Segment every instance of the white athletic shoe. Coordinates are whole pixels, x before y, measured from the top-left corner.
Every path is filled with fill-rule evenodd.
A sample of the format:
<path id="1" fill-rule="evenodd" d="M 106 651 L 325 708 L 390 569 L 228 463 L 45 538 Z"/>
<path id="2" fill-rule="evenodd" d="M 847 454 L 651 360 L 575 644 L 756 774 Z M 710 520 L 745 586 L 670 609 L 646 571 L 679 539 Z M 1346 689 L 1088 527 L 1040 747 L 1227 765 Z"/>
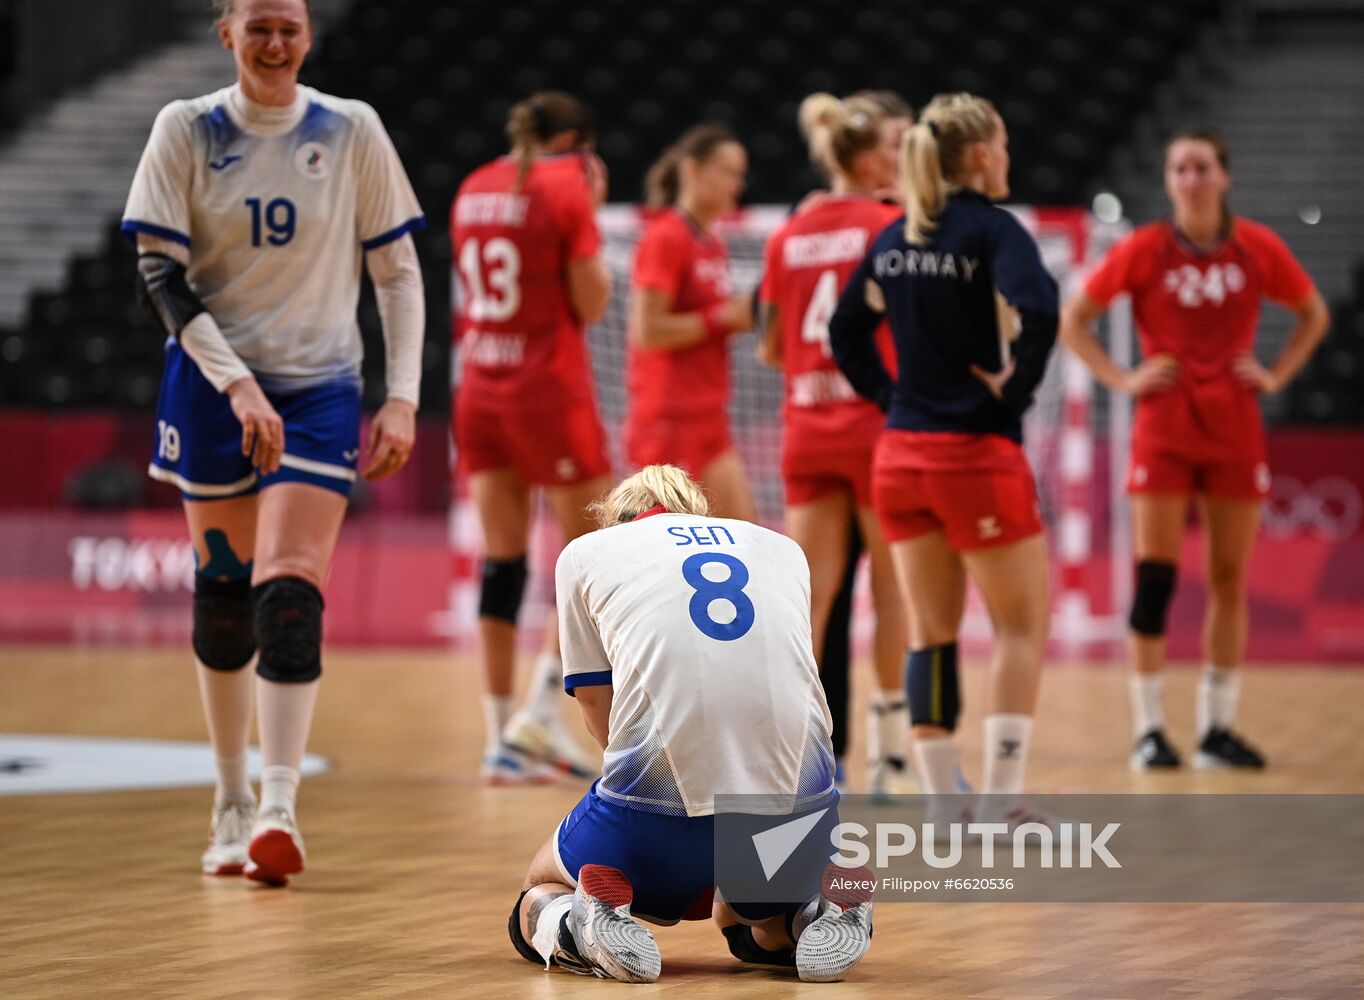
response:
<path id="1" fill-rule="evenodd" d="M 504 743 L 529 757 L 550 765 L 567 774 L 582 778 L 593 778 L 600 772 L 600 765 L 585 752 L 563 722 L 556 716 L 542 718 L 523 710 L 514 714 L 504 729 L 502 736 Z"/>
<path id="2" fill-rule="evenodd" d="M 496 753 L 485 756 L 482 762 L 480 771 L 483 784 L 495 787 L 523 785 L 541 785 L 552 784 L 557 781 L 557 772 L 551 767 L 504 743 Z"/>
<path id="3" fill-rule="evenodd" d="M 882 757 L 869 763 L 869 773 L 868 794 L 878 798 L 887 798 L 897 795 L 909 795 L 918 793 L 919 789 L 913 772 L 900 757 Z"/>
<path id="4" fill-rule="evenodd" d="M 568 926 L 580 955 L 591 964 L 595 975 L 628 983 L 653 983 L 661 974 L 661 956 L 653 934 L 629 914 L 634 889 L 624 873 L 608 866 L 588 864 L 580 869 L 573 904 L 568 917 Z"/>
<path id="5" fill-rule="evenodd" d="M 306 860 L 303 839 L 293 816 L 283 808 L 275 808 L 258 814 L 252 829 L 247 862 L 243 873 L 250 879 L 274 886 L 287 886 L 289 876 L 303 871 Z"/>
<path id="6" fill-rule="evenodd" d="M 253 801 L 241 802 L 230 802 L 215 806 L 212 815 L 209 842 L 201 857 L 201 867 L 204 874 L 216 876 L 241 874 L 248 860 L 248 848 L 256 807 Z"/>
<path id="7" fill-rule="evenodd" d="M 816 918 L 798 934 L 795 952 L 796 967 L 801 980 L 808 982 L 832 982 L 840 980 L 858 963 L 869 948 L 872 934 L 872 887 L 876 881 L 875 875 L 867 868 L 849 869 L 831 864 L 825 871 Z"/>

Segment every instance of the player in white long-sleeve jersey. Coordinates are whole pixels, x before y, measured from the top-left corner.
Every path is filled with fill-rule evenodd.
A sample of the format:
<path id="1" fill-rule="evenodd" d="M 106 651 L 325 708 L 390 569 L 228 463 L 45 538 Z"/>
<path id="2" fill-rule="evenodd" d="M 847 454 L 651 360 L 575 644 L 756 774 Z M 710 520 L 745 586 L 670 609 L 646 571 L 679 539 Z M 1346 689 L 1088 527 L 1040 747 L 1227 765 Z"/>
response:
<path id="1" fill-rule="evenodd" d="M 363 266 L 374 281 L 387 347 L 388 398 L 372 422 L 362 471 L 370 479 L 401 469 L 413 447 L 424 319 L 420 270 L 410 233 L 425 221 L 397 155 L 372 107 L 297 85 L 298 73 L 313 38 L 307 0 L 218 0 L 218 33 L 237 63 L 236 85 L 203 97 L 169 103 L 158 115 L 130 191 L 122 228 L 138 245 L 139 295 L 169 333 L 150 476 L 179 487 L 196 556 L 193 645 L 218 778 L 209 846 L 201 861 L 205 874 L 245 874 L 264 883 L 281 884 L 304 866 L 304 848 L 295 817 L 295 798 L 321 670 L 322 587 L 360 461 L 361 340 L 355 315 Z M 259 810 L 245 771 L 254 692 L 257 701 L 263 767 Z M 255 657 L 257 682 L 245 668 Z"/>
<path id="2" fill-rule="evenodd" d="M 793 540 L 747 521 L 709 517 L 701 489 L 680 468 L 649 465 L 619 485 L 597 508 L 604 529 L 572 540 L 558 557 L 556 580 L 565 689 L 579 700 L 588 729 L 604 748 L 603 774 L 534 858 L 508 926 L 515 947 L 528 960 L 626 981 L 654 981 L 662 968 L 654 936 L 629 914 L 660 924 L 714 916 L 740 960 L 796 966 L 804 979 L 837 979 L 864 954 L 870 938 L 871 900 L 838 903 L 818 896 L 798 903 L 759 905 L 714 900 L 714 819 L 716 794 L 778 795 L 800 812 L 837 805 L 830 721 L 811 647 L 809 571 L 803 552 Z M 836 823 L 837 808 L 827 808 L 827 823 Z M 805 934 L 815 921 L 823 921 L 819 933 Z"/>

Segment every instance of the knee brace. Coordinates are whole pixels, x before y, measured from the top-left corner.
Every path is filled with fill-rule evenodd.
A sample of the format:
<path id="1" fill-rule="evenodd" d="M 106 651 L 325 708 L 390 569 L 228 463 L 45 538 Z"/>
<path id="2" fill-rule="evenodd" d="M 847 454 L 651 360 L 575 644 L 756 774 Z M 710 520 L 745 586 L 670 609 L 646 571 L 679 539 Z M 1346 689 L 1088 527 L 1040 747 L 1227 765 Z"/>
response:
<path id="1" fill-rule="evenodd" d="M 1130 629 L 1142 636 L 1157 637 L 1165 635 L 1168 611 L 1175 588 L 1177 569 L 1173 564 L 1152 560 L 1142 560 L 1137 563 L 1135 573 L 1135 593 L 1129 620 Z"/>
<path id="2" fill-rule="evenodd" d="M 958 668 L 958 645 L 954 642 L 911 651 L 906 660 L 905 681 L 906 695 L 910 710 L 911 725 L 931 725 L 954 731 L 961 709 Z"/>
<path id="3" fill-rule="evenodd" d="M 511 941 L 518 954 L 525 959 L 543 967 L 544 959 L 525 938 L 519 926 L 520 908 L 528 891 L 522 891 L 513 907 L 508 922 L 508 930 Z"/>
<path id="4" fill-rule="evenodd" d="M 523 597 L 528 574 L 526 556 L 521 556 L 505 560 L 485 559 L 483 563 L 479 616 L 499 619 L 515 625 Z"/>
<path id="5" fill-rule="evenodd" d="M 192 646 L 197 657 L 204 666 L 221 671 L 236 671 L 246 666 L 256 649 L 252 617 L 250 579 L 220 581 L 196 573 L 193 601 Z"/>
<path id="6" fill-rule="evenodd" d="M 306 683 L 317 679 L 321 672 L 320 647 L 321 643 L 323 599 L 318 589 L 306 580 L 286 576 L 269 580 L 252 588 L 255 634 L 260 653 L 256 672 L 264 679 L 281 683 Z"/>

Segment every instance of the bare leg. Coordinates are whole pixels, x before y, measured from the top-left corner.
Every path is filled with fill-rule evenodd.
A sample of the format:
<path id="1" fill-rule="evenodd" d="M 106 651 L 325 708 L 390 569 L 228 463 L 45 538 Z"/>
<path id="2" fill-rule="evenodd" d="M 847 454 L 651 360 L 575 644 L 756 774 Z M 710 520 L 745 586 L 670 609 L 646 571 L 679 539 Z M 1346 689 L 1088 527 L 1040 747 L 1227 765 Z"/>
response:
<path id="1" fill-rule="evenodd" d="M 254 687 L 250 664 L 235 670 L 212 669 L 196 661 L 198 681 L 209 736 L 218 768 L 216 801 L 254 801 L 245 771 L 252 716 Z M 215 581 L 242 580 L 249 584 L 255 541 L 256 495 L 216 501 L 185 501 L 184 506 L 198 572 Z M 248 631 L 252 628 L 248 613 L 244 627 Z"/>
<path id="2" fill-rule="evenodd" d="M 258 585 L 287 576 L 304 580 L 320 591 L 324 583 L 348 502 L 345 496 L 320 487 L 298 483 L 284 483 L 264 489 L 258 502 L 258 513 L 254 583 Z M 319 680 L 296 683 L 282 683 L 261 678 L 257 687 L 258 709 L 263 769 L 261 810 L 274 806 L 286 808 L 292 813 L 299 772 L 310 729 Z M 289 775 L 271 769 L 288 769 Z"/>
<path id="3" fill-rule="evenodd" d="M 485 558 L 492 560 L 509 560 L 526 556 L 531 512 L 529 489 L 515 470 L 505 469 L 474 474 L 470 478 L 470 492 L 483 531 Z M 481 616 L 479 620 L 480 651 L 487 692 L 490 696 L 510 698 L 512 694 L 516 646 L 516 625 L 499 618 Z"/>
<path id="4" fill-rule="evenodd" d="M 1247 569 L 1259 525 L 1262 503 L 1257 500 L 1234 500 L 1206 498 L 1205 505 L 1208 533 L 1208 560 L 1209 604 L 1205 618 L 1203 638 L 1206 663 L 1224 668 L 1237 667 L 1243 662 L 1248 625 L 1246 582 Z"/>
<path id="5" fill-rule="evenodd" d="M 1144 494 L 1132 496 L 1136 557 L 1138 561 L 1155 561 L 1177 566 L 1190 500 L 1187 496 Z M 1128 639 L 1132 665 L 1136 672 L 1144 674 L 1159 672 L 1164 669 L 1166 644 L 1165 636 L 1145 636 L 1129 630 Z"/>
<path id="6" fill-rule="evenodd" d="M 787 534 L 801 546 L 809 565 L 811 581 L 811 615 L 813 648 L 817 654 L 823 649 L 829 613 L 842 582 L 848 553 L 848 528 L 852 510 L 849 495 L 840 492 L 826 495 L 808 503 L 787 507 Z"/>
<path id="7" fill-rule="evenodd" d="M 757 513 L 745 472 L 736 452 L 731 450 L 713 460 L 705 469 L 701 470 L 698 480 L 713 500 L 712 516 L 757 521 Z"/>

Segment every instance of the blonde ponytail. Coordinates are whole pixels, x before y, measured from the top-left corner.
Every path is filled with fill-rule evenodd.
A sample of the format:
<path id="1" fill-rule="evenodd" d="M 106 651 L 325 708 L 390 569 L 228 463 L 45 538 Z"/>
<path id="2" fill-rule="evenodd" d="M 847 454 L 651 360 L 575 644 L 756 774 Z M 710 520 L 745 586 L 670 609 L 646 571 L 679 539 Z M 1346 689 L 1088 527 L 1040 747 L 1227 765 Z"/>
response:
<path id="1" fill-rule="evenodd" d="M 918 245 L 927 242 L 937 225 L 936 220 L 950 194 L 960 189 L 961 174 L 966 153 L 972 144 L 989 141 L 998 126 L 994 107 L 989 101 L 966 93 L 938 94 L 924 109 L 919 122 L 906 130 L 902 152 L 902 182 L 906 207 L 905 239 Z"/>
<path id="2" fill-rule="evenodd" d="M 856 96 L 843 100 L 822 92 L 810 95 L 802 101 L 798 114 L 799 127 L 808 144 L 811 162 L 831 178 L 838 173 L 851 173 L 855 157 L 864 151 L 873 148 L 880 142 L 880 124 L 888 116 L 884 108 L 875 100 Z"/>
<path id="3" fill-rule="evenodd" d="M 671 513 L 680 513 L 704 516 L 709 513 L 709 504 L 700 486 L 681 468 L 672 465 L 660 464 L 645 467 L 621 482 L 603 499 L 588 506 L 588 512 L 604 528 L 628 522 L 654 507 L 661 506 Z"/>

